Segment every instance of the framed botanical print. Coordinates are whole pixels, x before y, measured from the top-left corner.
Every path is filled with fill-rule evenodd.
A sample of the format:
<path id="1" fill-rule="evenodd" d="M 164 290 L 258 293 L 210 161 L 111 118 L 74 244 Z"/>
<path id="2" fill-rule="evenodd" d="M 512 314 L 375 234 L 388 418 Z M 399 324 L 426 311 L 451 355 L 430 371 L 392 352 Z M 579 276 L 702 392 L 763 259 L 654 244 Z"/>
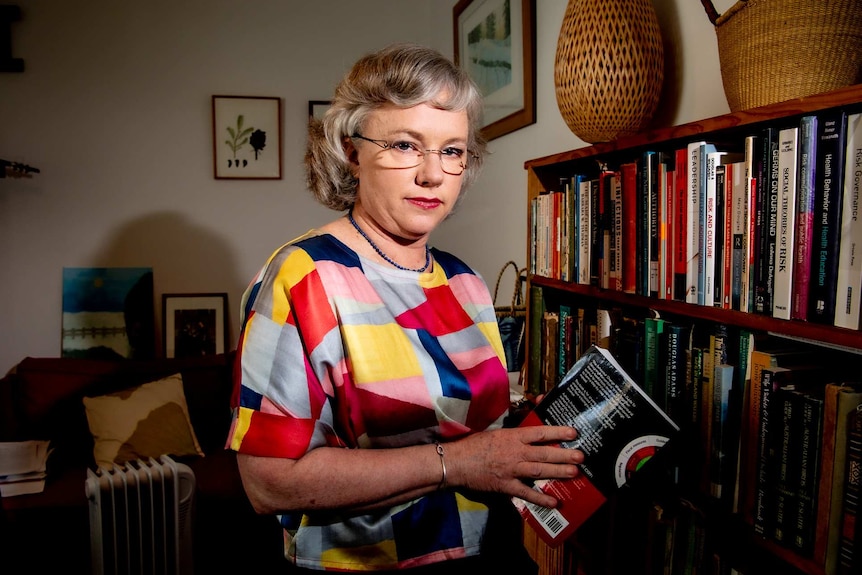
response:
<path id="1" fill-rule="evenodd" d="M 214 175 L 216 179 L 281 179 L 282 154 L 281 113 L 281 99 L 276 97 L 230 96 L 212 96 L 214 167 Z"/>

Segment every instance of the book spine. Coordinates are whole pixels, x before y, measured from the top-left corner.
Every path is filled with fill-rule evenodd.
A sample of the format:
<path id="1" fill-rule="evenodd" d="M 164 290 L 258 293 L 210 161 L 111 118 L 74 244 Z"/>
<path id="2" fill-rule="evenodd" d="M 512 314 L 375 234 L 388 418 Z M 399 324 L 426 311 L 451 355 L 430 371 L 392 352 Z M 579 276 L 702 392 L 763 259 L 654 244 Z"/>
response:
<path id="1" fill-rule="evenodd" d="M 742 264 L 740 272 L 740 311 L 749 312 L 754 311 L 754 274 L 753 267 L 755 251 L 754 247 L 756 236 L 756 220 L 755 211 L 757 187 L 757 182 L 755 175 L 757 136 L 752 135 L 745 138 L 744 182 L 745 186 L 745 197 L 744 220 L 746 227 L 743 237 L 742 246 Z"/>
<path id="2" fill-rule="evenodd" d="M 687 181 L 688 199 L 686 221 L 687 248 L 686 257 L 686 291 L 685 302 L 697 304 L 697 289 L 699 273 L 699 263 L 700 255 L 699 248 L 701 203 L 699 189 L 700 161 L 699 163 L 700 146 L 705 142 L 694 142 L 687 145 L 687 160 L 686 165 L 688 166 Z"/>
<path id="3" fill-rule="evenodd" d="M 798 400 L 792 391 L 785 389 L 779 389 L 774 392 L 774 404 L 777 425 L 773 443 L 774 447 L 773 461 L 775 498 L 771 518 L 772 522 L 771 537 L 775 542 L 790 547 L 796 497 L 796 478 L 798 457 L 797 450 L 796 432 L 801 426 L 795 413 L 798 409 Z"/>
<path id="4" fill-rule="evenodd" d="M 843 205 L 843 178 L 845 149 L 846 114 L 843 110 L 820 118 L 818 136 L 817 171 L 814 218 L 813 251 L 811 258 L 811 277 L 808 310 L 808 321 L 833 325 L 835 316 L 837 270 L 840 242 L 841 213 Z"/>
<path id="5" fill-rule="evenodd" d="M 839 254 L 836 295 L 835 326 L 858 330 L 860 326 L 860 298 L 862 298 L 862 222 L 859 211 L 860 188 L 862 188 L 862 113 L 856 113 L 848 116 L 846 147 L 846 161 L 844 173 L 844 185 Z"/>
<path id="6" fill-rule="evenodd" d="M 771 417 L 774 412 L 771 406 L 773 396 L 772 373 L 768 368 L 761 371 L 760 395 L 758 411 L 757 434 L 756 487 L 755 493 L 753 525 L 755 533 L 766 536 L 769 529 L 768 521 L 770 516 L 771 501 L 769 495 L 773 486 L 770 485 L 770 462 L 772 458 L 771 437 L 776 434 L 770 429 Z"/>
<path id="7" fill-rule="evenodd" d="M 699 304 L 713 306 L 715 297 L 715 264 L 716 258 L 715 247 L 717 199 L 716 180 L 716 164 L 720 157 L 720 152 L 707 152 L 706 157 L 703 199 L 703 230 L 701 272 L 699 282 L 701 293 L 699 293 Z"/>
<path id="8" fill-rule="evenodd" d="M 617 291 L 623 291 L 623 265 L 624 260 L 623 241 L 623 209 L 621 175 L 618 172 L 612 177 L 611 182 L 613 212 L 612 255 L 611 282 L 610 289 Z"/>
<path id="9" fill-rule="evenodd" d="M 663 160 L 660 164 L 660 197 L 659 256 L 658 266 L 659 280 L 659 299 L 673 299 L 673 273 L 672 269 L 673 253 L 673 189 L 675 177 L 673 167 L 669 162 L 673 158 L 663 154 Z"/>
<path id="10" fill-rule="evenodd" d="M 623 219 L 622 236 L 623 252 L 622 289 L 625 293 L 636 294 L 637 266 L 636 262 L 637 250 L 637 216 L 638 212 L 637 205 L 638 201 L 637 186 L 637 163 L 625 163 L 620 166 L 620 170 L 622 182 L 622 215 Z"/>
<path id="11" fill-rule="evenodd" d="M 816 519 L 819 472 L 821 453 L 820 447 L 823 430 L 823 399 L 804 392 L 801 396 L 801 419 L 799 449 L 799 470 L 795 476 L 798 486 L 795 520 L 793 531 L 792 547 L 804 556 L 809 557 L 813 554 Z"/>
<path id="12" fill-rule="evenodd" d="M 779 161 L 780 143 L 777 130 L 768 129 L 768 161 L 765 176 L 766 187 L 763 191 L 763 226 L 760 231 L 765 235 L 761 243 L 762 248 L 759 283 L 762 289 L 761 303 L 762 307 L 761 313 L 772 316 L 774 292 L 774 281 L 776 262 L 776 249 L 778 222 L 779 170 Z"/>
<path id="13" fill-rule="evenodd" d="M 794 256 L 797 195 L 797 149 L 798 127 L 782 129 L 779 133 L 779 156 L 778 160 L 779 190 L 777 201 L 777 219 L 776 256 L 774 272 L 774 280 L 772 316 L 781 319 L 791 319 L 792 285 L 792 277 Z"/>
<path id="14" fill-rule="evenodd" d="M 590 285 L 591 267 L 591 247 L 592 225 L 591 215 L 592 211 L 591 204 L 591 181 L 584 176 L 580 181 L 578 193 L 579 195 L 579 219 L 578 242 L 579 246 L 578 259 L 578 284 Z"/>
<path id="15" fill-rule="evenodd" d="M 642 222 L 641 243 L 642 249 L 637 256 L 641 266 L 641 274 L 638 289 L 638 293 L 642 295 L 656 297 L 658 292 L 653 293 L 652 287 L 657 288 L 657 283 L 653 281 L 655 268 L 653 266 L 653 255 L 657 253 L 658 232 L 657 217 L 657 191 L 658 187 L 657 154 L 652 151 L 645 151 L 642 156 L 641 168 L 639 172 L 640 182 L 640 190 L 641 212 L 640 222 Z"/>
<path id="16" fill-rule="evenodd" d="M 647 395 L 661 405 L 664 401 L 664 397 L 658 397 L 657 392 L 657 381 L 660 369 L 660 347 L 659 341 L 664 329 L 665 320 L 660 318 L 645 318 L 644 322 L 645 336 L 644 340 L 645 348 L 645 366 L 644 383 L 643 388 Z"/>
<path id="17" fill-rule="evenodd" d="M 839 575 L 849 575 L 859 573 L 860 558 L 858 554 L 858 533 L 862 527 L 862 522 L 859 518 L 860 508 L 860 500 L 862 500 L 862 410 L 858 409 L 851 413 L 846 456 L 845 488 L 843 500 L 843 516 L 839 549 L 838 570 Z"/>
<path id="18" fill-rule="evenodd" d="M 686 289 L 687 241 L 687 208 L 688 204 L 687 187 L 688 170 L 687 161 L 687 149 L 680 148 L 675 151 L 675 164 L 674 177 L 675 181 L 673 189 L 673 208 L 674 218 L 673 233 L 674 237 L 673 246 L 673 299 L 679 301 L 685 301 Z"/>
<path id="19" fill-rule="evenodd" d="M 688 326 L 672 323 L 665 326 L 666 343 L 665 347 L 666 357 L 664 361 L 665 369 L 667 402 L 667 414 L 678 424 L 688 422 L 690 418 L 690 411 L 686 403 L 686 386 L 685 382 L 687 365 L 686 350 L 688 335 Z"/>
<path id="20" fill-rule="evenodd" d="M 571 326 L 571 308 L 566 304 L 561 304 L 559 310 L 558 350 L 557 358 L 558 360 L 557 375 L 557 379 L 560 380 L 568 370 L 572 362 L 569 354 L 570 344 L 570 336 L 567 330 L 567 323 L 569 329 Z"/>
<path id="21" fill-rule="evenodd" d="M 797 203 L 796 236 L 796 245 L 793 266 L 792 300 L 791 319 L 806 320 L 808 316 L 808 306 L 810 281 L 815 199 L 817 132 L 818 120 L 817 116 L 810 115 L 801 118 L 799 128 L 799 187 Z"/>
<path id="22" fill-rule="evenodd" d="M 599 288 L 610 289 L 611 263 L 611 241 L 613 222 L 613 213 L 611 183 L 613 172 L 603 171 L 600 176 L 599 195 L 599 211 L 598 216 L 600 223 L 599 235 L 600 253 L 598 258 L 599 268 Z"/>
<path id="23" fill-rule="evenodd" d="M 697 184 L 699 196 L 699 207 L 698 242 L 697 247 L 698 251 L 697 272 L 697 303 L 705 306 L 706 288 L 706 272 L 705 268 L 706 260 L 707 211 L 709 207 L 707 203 L 708 183 L 710 179 L 709 168 L 709 155 L 717 151 L 714 144 L 704 143 L 700 148 L 698 157 L 699 163 Z M 714 211 L 714 202 L 712 207 Z"/>
<path id="24" fill-rule="evenodd" d="M 724 243 L 725 233 L 725 223 L 727 211 L 725 206 L 726 194 L 726 183 L 727 165 L 720 164 L 715 166 L 715 217 L 713 246 L 714 244 L 713 285 L 712 291 L 713 295 L 711 303 L 707 300 L 707 305 L 712 305 L 719 308 L 723 307 L 724 291 L 724 280 L 730 267 L 725 267 L 725 247 Z"/>
<path id="25" fill-rule="evenodd" d="M 530 307 L 529 320 L 529 340 L 528 344 L 529 354 L 528 376 L 526 392 L 534 396 L 540 394 L 542 389 L 542 348 L 541 344 L 542 334 L 542 320 L 544 313 L 544 306 L 543 287 L 531 284 L 529 302 Z"/>
<path id="26" fill-rule="evenodd" d="M 743 273 L 745 258 L 745 246 L 747 230 L 747 202 L 745 178 L 745 163 L 738 162 L 733 165 L 731 172 L 732 213 L 731 217 L 732 235 L 732 265 L 731 276 L 732 280 L 731 303 L 731 309 L 740 310 L 742 305 Z"/>
<path id="27" fill-rule="evenodd" d="M 731 425 L 729 413 L 730 392 L 733 384 L 734 366 L 725 363 L 715 364 L 714 370 L 713 397 L 713 429 L 711 441 L 710 476 L 711 495 L 720 501 L 727 497 L 727 492 L 724 488 L 729 461 L 726 456 L 731 438 L 729 437 Z"/>

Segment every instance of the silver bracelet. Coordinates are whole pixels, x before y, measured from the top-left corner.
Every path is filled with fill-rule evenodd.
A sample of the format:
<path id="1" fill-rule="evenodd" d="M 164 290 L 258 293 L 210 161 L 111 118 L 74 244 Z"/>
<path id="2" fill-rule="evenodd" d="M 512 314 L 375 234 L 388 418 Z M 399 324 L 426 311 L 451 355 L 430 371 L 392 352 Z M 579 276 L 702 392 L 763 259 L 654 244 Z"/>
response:
<path id="1" fill-rule="evenodd" d="M 447 470 L 444 457 L 444 450 L 442 444 L 438 442 L 435 442 L 437 454 L 439 455 L 442 469 L 442 475 L 441 480 L 437 488 L 438 490 L 442 489 L 446 486 L 447 476 Z"/>

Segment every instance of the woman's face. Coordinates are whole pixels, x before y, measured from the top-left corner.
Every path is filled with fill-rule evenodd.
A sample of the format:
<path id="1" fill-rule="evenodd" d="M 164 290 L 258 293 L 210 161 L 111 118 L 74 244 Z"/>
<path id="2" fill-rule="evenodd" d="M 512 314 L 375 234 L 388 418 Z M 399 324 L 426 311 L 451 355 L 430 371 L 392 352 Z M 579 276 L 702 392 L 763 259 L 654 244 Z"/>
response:
<path id="1" fill-rule="evenodd" d="M 463 176 L 445 172 L 439 153 L 427 153 L 416 167 L 394 168 L 392 154 L 401 152 L 384 149 L 374 143 L 355 138 L 351 141 L 356 153 L 350 156 L 355 163 L 354 170 L 359 182 L 355 213 L 368 220 L 383 233 L 412 241 L 426 236 L 443 221 L 455 205 L 460 193 Z M 461 149 L 467 161 L 468 120 L 466 111 L 455 112 L 442 110 L 424 104 L 402 110 L 394 106 L 387 106 L 374 112 L 367 118 L 361 136 L 394 146 L 399 149 L 442 150 L 449 155 Z"/>

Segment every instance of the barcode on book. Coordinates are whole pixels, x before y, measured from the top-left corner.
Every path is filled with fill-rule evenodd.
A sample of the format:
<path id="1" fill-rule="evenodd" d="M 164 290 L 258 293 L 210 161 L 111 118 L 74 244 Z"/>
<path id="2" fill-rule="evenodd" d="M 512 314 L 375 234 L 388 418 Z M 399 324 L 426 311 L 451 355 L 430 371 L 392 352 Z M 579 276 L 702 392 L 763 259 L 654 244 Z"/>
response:
<path id="1" fill-rule="evenodd" d="M 555 509 L 540 506 L 529 502 L 525 502 L 527 508 L 540 524 L 550 535 L 555 536 L 568 526 L 569 522 L 560 512 Z"/>

